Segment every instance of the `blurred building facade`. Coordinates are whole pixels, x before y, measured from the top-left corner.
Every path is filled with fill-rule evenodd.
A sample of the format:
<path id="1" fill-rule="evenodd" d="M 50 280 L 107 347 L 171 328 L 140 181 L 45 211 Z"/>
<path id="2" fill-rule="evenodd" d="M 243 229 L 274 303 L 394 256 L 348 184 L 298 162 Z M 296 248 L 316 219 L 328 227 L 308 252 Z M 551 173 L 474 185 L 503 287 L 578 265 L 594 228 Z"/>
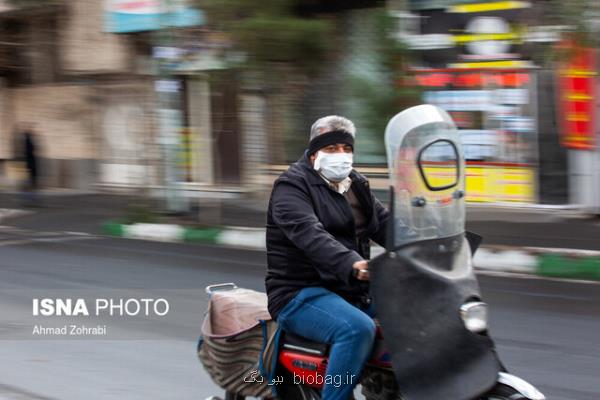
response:
<path id="1" fill-rule="evenodd" d="M 18 129 L 20 124 L 34 125 L 42 168 L 41 181 L 44 187 L 78 189 L 119 188 L 134 191 L 144 188 L 162 188 L 169 179 L 190 188 L 218 183 L 238 185 L 242 179 L 242 167 L 239 155 L 242 144 L 238 121 L 245 116 L 238 105 L 239 86 L 227 71 L 223 71 L 215 54 L 225 45 L 221 37 L 212 37 L 202 29 L 204 15 L 183 2 L 113 0 L 109 1 L 77 0 L 65 2 L 52 1 L 21 7 L 3 4 L 0 9 L 0 58 L 0 178 L 3 186 L 18 186 L 23 176 Z M 218 158 L 220 152 L 227 155 L 226 159 Z"/>
<path id="2" fill-rule="evenodd" d="M 130 44 L 121 38 L 104 33 L 102 29 L 102 9 L 97 2 L 83 0 L 59 5 L 52 3 L 22 8 L 9 7 L 5 3 L 0 10 L 0 24 L 2 31 L 0 70 L 2 76 L 0 90 L 0 157 L 3 161 L 3 173 L 6 182 L 15 182 L 19 180 L 18 164 L 9 162 L 20 157 L 18 130 L 19 123 L 35 124 L 36 137 L 42 166 L 43 184 L 58 187 L 88 188 L 97 166 L 102 142 L 102 109 L 109 103 L 100 96 L 103 89 L 109 90 L 111 82 L 118 81 L 129 82 L 128 76 L 133 72 L 130 58 Z"/>
<path id="3" fill-rule="evenodd" d="M 19 144 L 18 126 L 22 123 L 34 124 L 42 166 L 42 185 L 46 187 L 79 189 L 120 188 L 131 191 L 146 189 L 203 190 L 219 192 L 263 191 L 268 182 L 261 178 L 266 165 L 284 163 L 299 156 L 281 132 L 288 130 L 299 148 L 304 148 L 309 124 L 322 114 L 338 112 L 345 96 L 334 88 L 343 86 L 343 77 L 336 68 L 348 62 L 348 58 L 338 57 L 317 81 L 308 84 L 305 79 L 288 76 L 286 88 L 276 90 L 227 68 L 229 37 L 204 28 L 204 14 L 185 0 L 111 0 L 107 1 L 75 0 L 71 1 L 45 1 L 20 7 L 3 3 L 0 9 L 0 24 L 5 41 L 0 41 L 0 54 L 4 56 L 0 65 L 0 185 L 16 187 L 23 178 Z M 350 25 L 360 19 L 360 15 L 349 16 L 348 10 L 371 8 L 383 2 L 355 0 L 347 2 L 304 2 L 301 13 L 337 19 L 336 34 L 340 39 L 354 30 Z"/>
<path id="4" fill-rule="evenodd" d="M 423 101 L 441 106 L 451 114 L 460 130 L 467 161 L 467 195 L 469 201 L 563 204 L 575 204 L 587 207 L 593 203 L 600 208 L 600 194 L 593 201 L 588 189 L 600 182 L 597 115 L 597 64 L 564 68 L 563 64 L 576 57 L 570 50 L 559 54 L 560 45 L 574 28 L 556 23 L 554 4 L 538 0 L 513 2 L 437 0 L 419 1 L 408 1 L 406 13 L 399 15 L 403 23 L 398 36 L 420 57 L 414 66 L 418 85 L 423 87 Z M 569 76 L 565 83 L 562 70 Z"/>
<path id="5" fill-rule="evenodd" d="M 276 86 L 230 67 L 229 58 L 240 56 L 233 53 L 229 35 L 206 29 L 206 16 L 186 0 L 77 0 L 69 1 L 40 1 L 38 5 L 21 8 L 0 3 L 0 186 L 18 185 L 20 173 L 17 125 L 34 122 L 42 161 L 42 183 L 49 187 L 84 189 L 117 188 L 138 192 L 141 188 L 161 191 L 256 192 L 266 196 L 272 179 L 290 162 L 298 159 L 306 145 L 310 123 L 324 114 L 342 114 L 354 120 L 359 130 L 356 161 L 378 189 L 387 188 L 383 131 L 386 119 L 364 111 L 390 93 L 376 52 L 381 36 L 377 12 L 387 8 L 398 22 L 394 34 L 410 50 L 410 84 L 419 89 L 410 101 L 390 103 L 399 110 L 415 102 L 435 103 L 452 114 L 461 132 L 468 163 L 469 201 L 561 204 L 581 202 L 578 186 L 590 187 L 586 171 L 596 168 L 600 177 L 596 124 L 591 127 L 595 142 L 584 158 L 580 150 L 565 145 L 562 119 L 565 114 L 556 101 L 566 89 L 559 84 L 556 64 L 545 62 L 543 57 L 556 46 L 565 27 L 554 25 L 545 15 L 546 2 L 537 0 L 513 2 L 438 0 L 416 1 L 303 1 L 302 15 L 334 21 L 333 47 L 317 77 L 301 77 L 282 64 L 277 67 L 284 84 Z M 595 87 L 597 67 L 571 69 L 587 75 Z M 595 93 L 583 95 L 577 91 L 571 97 L 597 103 Z"/>
<path id="6" fill-rule="evenodd" d="M 556 54 L 560 45 L 574 28 L 556 23 L 556 4 L 541 0 L 506 2 L 490 0 L 416 0 L 412 1 L 387 1 L 387 7 L 397 19 L 396 38 L 407 46 L 410 71 L 396 71 L 412 81 L 407 83 L 419 87 L 416 102 L 436 104 L 451 114 L 460 131 L 467 158 L 467 199 L 472 202 L 527 204 L 576 205 L 588 210 L 600 210 L 600 157 L 597 120 L 597 65 L 562 67 L 560 57 L 572 58 L 572 53 Z M 379 47 L 376 20 L 371 18 L 372 9 L 360 8 L 353 10 L 340 10 L 337 17 L 340 36 L 337 47 L 343 55 L 331 61 L 330 65 L 304 94 L 311 104 L 298 107 L 305 127 L 320 114 L 341 113 L 353 119 L 359 130 L 355 161 L 371 179 L 375 189 L 385 190 L 388 184 L 383 145 L 383 129 L 367 124 L 365 99 L 374 88 L 384 99 L 387 93 L 381 85 L 383 72 L 377 64 L 375 50 Z M 295 124 L 296 129 L 280 145 L 279 157 L 270 157 L 271 179 L 298 157 L 303 146 L 302 124 Z M 350 89 L 357 78 L 365 78 L 371 87 L 363 85 L 361 94 Z M 561 83 L 562 71 L 568 71 L 569 83 Z M 411 104 L 401 105 L 397 103 L 397 111 Z M 571 100 L 565 104 L 561 100 L 566 96 Z M 588 146 L 580 146 L 583 140 Z"/>

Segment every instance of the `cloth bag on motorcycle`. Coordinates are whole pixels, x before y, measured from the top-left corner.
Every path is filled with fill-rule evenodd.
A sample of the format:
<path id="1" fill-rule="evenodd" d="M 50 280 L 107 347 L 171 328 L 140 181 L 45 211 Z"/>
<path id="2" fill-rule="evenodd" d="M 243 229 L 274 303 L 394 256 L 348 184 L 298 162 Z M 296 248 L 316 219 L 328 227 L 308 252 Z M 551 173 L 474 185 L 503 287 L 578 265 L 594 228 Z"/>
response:
<path id="1" fill-rule="evenodd" d="M 271 342 L 277 331 L 277 325 L 271 318 L 267 308 L 267 294 L 247 289 L 237 288 L 232 290 L 218 291 L 212 293 L 202 327 L 202 334 L 198 348 L 198 355 L 202 364 L 211 377 L 213 381 L 227 391 L 241 395 L 268 398 L 272 396 L 271 387 L 259 372 L 262 366 L 261 357 L 266 344 Z"/>

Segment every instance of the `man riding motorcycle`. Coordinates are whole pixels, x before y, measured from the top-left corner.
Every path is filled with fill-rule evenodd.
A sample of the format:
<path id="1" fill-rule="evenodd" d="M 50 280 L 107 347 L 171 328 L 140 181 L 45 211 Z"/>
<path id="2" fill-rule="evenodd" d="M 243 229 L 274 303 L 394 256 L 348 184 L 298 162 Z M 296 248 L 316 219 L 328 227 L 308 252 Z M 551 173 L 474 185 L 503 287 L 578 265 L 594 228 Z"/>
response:
<path id="1" fill-rule="evenodd" d="M 331 116 L 314 123 L 307 153 L 275 182 L 269 209 L 267 236 L 268 256 L 267 295 L 226 283 L 206 287 L 210 299 L 198 347 L 199 357 L 213 380 L 226 391 L 225 400 L 242 400 L 248 397 L 291 400 L 348 399 L 359 379 L 366 400 L 432 400 L 545 400 L 545 396 L 529 383 L 505 370 L 488 330 L 488 313 L 473 268 L 473 256 L 482 238 L 465 230 L 465 167 L 459 133 L 448 113 L 432 105 L 420 105 L 400 112 L 389 121 L 385 134 L 390 180 L 390 213 L 375 200 L 364 178 L 351 170 L 355 128 L 347 119 Z M 386 252 L 367 263 L 369 238 L 386 245 Z M 378 328 L 373 342 L 372 308 L 369 294 L 373 296 L 377 311 Z M 270 321 L 269 311 L 285 332 Z"/>
<path id="2" fill-rule="evenodd" d="M 274 183 L 268 210 L 267 225 L 267 246 L 268 266 L 266 280 L 269 312 L 284 330 L 318 342 L 331 344 L 329 362 L 325 375 L 322 400 L 348 399 L 359 379 L 363 366 L 371 351 L 375 334 L 368 280 L 369 239 L 384 246 L 389 213 L 372 194 L 367 179 L 352 169 L 356 128 L 350 120 L 337 116 L 325 116 L 312 125 L 308 148 L 301 159 L 289 167 Z"/>

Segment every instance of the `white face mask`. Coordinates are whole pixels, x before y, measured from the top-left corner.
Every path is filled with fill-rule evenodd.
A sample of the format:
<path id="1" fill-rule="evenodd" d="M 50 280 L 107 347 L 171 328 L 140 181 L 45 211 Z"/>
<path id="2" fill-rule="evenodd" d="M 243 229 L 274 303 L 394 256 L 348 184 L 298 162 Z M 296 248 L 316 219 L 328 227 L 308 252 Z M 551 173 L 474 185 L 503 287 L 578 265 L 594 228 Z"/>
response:
<path id="1" fill-rule="evenodd" d="M 326 153 L 319 151 L 314 162 L 314 169 L 318 171 L 327 179 L 337 183 L 347 178 L 352 170 L 353 158 L 353 153 Z"/>

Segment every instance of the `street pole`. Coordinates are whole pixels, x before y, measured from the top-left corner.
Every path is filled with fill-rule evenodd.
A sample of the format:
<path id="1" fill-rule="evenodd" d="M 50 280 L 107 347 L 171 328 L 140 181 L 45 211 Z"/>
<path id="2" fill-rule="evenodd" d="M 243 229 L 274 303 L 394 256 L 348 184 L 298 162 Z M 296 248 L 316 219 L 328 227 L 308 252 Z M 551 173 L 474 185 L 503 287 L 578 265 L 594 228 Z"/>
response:
<path id="1" fill-rule="evenodd" d="M 179 173 L 177 165 L 180 142 L 179 133 L 182 127 L 180 106 L 181 102 L 179 97 L 181 92 L 180 81 L 173 79 L 167 60 L 177 55 L 168 53 L 174 51 L 172 29 L 170 18 L 172 14 L 172 0 L 160 0 L 160 24 L 153 56 L 158 60 L 158 75 L 155 81 L 155 89 L 158 95 L 157 112 L 159 123 L 159 141 L 161 145 L 163 164 L 165 203 L 166 210 L 171 213 L 182 213 L 188 211 L 188 205 L 182 190 L 179 186 Z"/>

